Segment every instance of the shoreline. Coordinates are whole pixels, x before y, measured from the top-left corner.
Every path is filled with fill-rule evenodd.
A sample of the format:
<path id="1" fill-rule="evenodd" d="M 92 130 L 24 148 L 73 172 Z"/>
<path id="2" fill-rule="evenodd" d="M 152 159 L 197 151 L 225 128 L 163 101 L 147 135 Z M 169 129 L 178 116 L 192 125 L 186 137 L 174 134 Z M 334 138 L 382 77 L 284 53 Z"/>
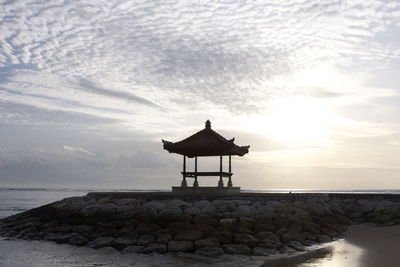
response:
<path id="1" fill-rule="evenodd" d="M 308 247 L 342 238 L 349 225 L 371 222 L 376 224 L 387 225 L 400 224 L 400 197 L 384 194 L 374 194 L 373 198 L 368 194 L 262 193 L 245 193 L 230 195 L 186 195 L 163 192 L 90 192 L 86 196 L 68 198 L 0 220 L 0 235 L 16 238 L 32 240 L 44 240 L 94 248 L 108 248 L 128 253 L 171 253 L 180 252 L 212 257 L 226 254 L 231 255 L 250 255 L 257 256 L 280 255 L 288 251 L 305 251 Z"/>

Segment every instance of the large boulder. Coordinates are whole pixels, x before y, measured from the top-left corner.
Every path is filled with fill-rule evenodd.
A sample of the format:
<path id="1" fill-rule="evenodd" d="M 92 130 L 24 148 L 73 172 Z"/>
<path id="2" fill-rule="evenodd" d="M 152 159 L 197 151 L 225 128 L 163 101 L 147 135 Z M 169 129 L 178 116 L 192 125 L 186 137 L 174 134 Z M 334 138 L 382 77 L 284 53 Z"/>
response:
<path id="1" fill-rule="evenodd" d="M 228 245 L 223 245 L 223 247 L 222 247 L 225 253 L 230 254 L 250 255 L 252 254 L 252 250 L 247 245 L 239 244 L 226 244 Z"/>
<path id="2" fill-rule="evenodd" d="M 167 248 L 165 244 L 153 243 L 151 244 L 150 244 L 146 247 L 141 250 L 141 253 L 149 254 L 150 253 L 165 253 L 167 252 Z"/>
<path id="3" fill-rule="evenodd" d="M 174 236 L 174 240 L 183 241 L 194 241 L 202 238 L 202 232 L 194 229 L 195 230 L 189 230 L 177 233 L 175 237 Z"/>
<path id="4" fill-rule="evenodd" d="M 200 210 L 198 207 L 188 207 L 184 209 L 184 214 L 194 216 L 198 215 L 201 211 Z"/>
<path id="5" fill-rule="evenodd" d="M 253 247 L 257 244 L 258 240 L 253 236 L 249 234 L 234 234 L 233 237 L 234 242 L 238 244 L 244 244 L 250 246 L 248 247 Z"/>
<path id="6" fill-rule="evenodd" d="M 206 247 L 220 247 L 220 243 L 218 239 L 214 237 L 204 239 L 196 240 L 194 244 L 196 249 L 198 249 Z"/>
<path id="7" fill-rule="evenodd" d="M 217 226 L 218 225 L 218 221 L 215 218 L 205 214 L 200 214 L 194 217 L 192 222 L 195 224 L 203 223 L 206 224 L 213 226 Z"/>
<path id="8" fill-rule="evenodd" d="M 264 231 L 266 232 L 260 232 L 255 235 L 255 236 L 259 241 L 263 241 L 270 240 L 275 242 L 279 242 L 280 240 L 279 235 L 278 237 L 275 233 L 268 231 Z"/>
<path id="9" fill-rule="evenodd" d="M 219 256 L 223 254 L 224 252 L 222 248 L 216 247 L 206 247 L 198 249 L 197 249 L 195 253 L 199 255 L 211 257 Z"/>
<path id="10" fill-rule="evenodd" d="M 136 228 L 136 232 L 140 234 L 143 234 L 152 233 L 159 230 L 160 228 L 157 224 L 153 223 L 148 224 L 144 223 L 142 224 L 141 224 Z"/>
<path id="11" fill-rule="evenodd" d="M 182 241 L 172 240 L 168 242 L 168 251 L 171 252 L 187 252 L 193 250 L 193 243 L 189 241 Z"/>
<path id="12" fill-rule="evenodd" d="M 144 248 L 144 246 L 129 246 L 125 248 L 120 252 L 123 253 L 141 253 Z"/>
<path id="13" fill-rule="evenodd" d="M 157 211 L 159 211 L 163 209 L 167 206 L 167 203 L 164 201 L 152 200 L 154 201 L 150 201 L 143 204 L 142 207 L 149 208 L 151 208 Z"/>
<path id="14" fill-rule="evenodd" d="M 68 244 L 74 245 L 77 246 L 83 246 L 87 244 L 88 240 L 84 237 L 77 235 L 78 236 L 73 236 L 68 240 Z"/>
<path id="15" fill-rule="evenodd" d="M 141 235 L 137 241 L 137 245 L 144 246 L 146 246 L 150 244 L 150 243 L 154 243 L 155 241 L 155 237 L 153 235 L 143 234 L 145 235 Z"/>
<path id="16" fill-rule="evenodd" d="M 119 238 L 114 238 L 112 242 L 112 246 L 118 250 L 120 250 L 120 251 L 129 246 L 135 245 L 137 244 L 137 240 L 136 238 L 118 237 Z"/>
<path id="17" fill-rule="evenodd" d="M 111 247 L 113 243 L 114 239 L 113 237 L 99 237 L 94 240 L 93 240 L 88 243 L 87 244 L 88 247 L 95 248 L 95 249 L 103 247 Z"/>

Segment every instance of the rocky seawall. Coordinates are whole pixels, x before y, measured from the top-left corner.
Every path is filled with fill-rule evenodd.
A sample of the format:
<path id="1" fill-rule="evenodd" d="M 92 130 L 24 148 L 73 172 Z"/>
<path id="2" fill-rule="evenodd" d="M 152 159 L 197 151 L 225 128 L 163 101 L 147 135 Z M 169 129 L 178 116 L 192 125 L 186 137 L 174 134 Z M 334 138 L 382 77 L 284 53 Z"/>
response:
<path id="1" fill-rule="evenodd" d="M 391 225 L 400 224 L 400 197 L 388 195 L 304 194 L 241 194 L 229 196 L 183 196 L 166 193 L 143 194 L 137 193 L 91 193 L 83 197 L 68 198 L 0 220 L 0 235 L 12 238 L 44 240 L 80 246 L 87 246 L 95 249 L 107 247 L 126 253 L 162 253 L 185 252 L 208 256 L 216 256 L 224 254 L 234 254 L 263 256 L 295 250 L 302 251 L 308 246 L 333 240 L 341 237 L 348 225 L 369 222 L 382 225 Z"/>

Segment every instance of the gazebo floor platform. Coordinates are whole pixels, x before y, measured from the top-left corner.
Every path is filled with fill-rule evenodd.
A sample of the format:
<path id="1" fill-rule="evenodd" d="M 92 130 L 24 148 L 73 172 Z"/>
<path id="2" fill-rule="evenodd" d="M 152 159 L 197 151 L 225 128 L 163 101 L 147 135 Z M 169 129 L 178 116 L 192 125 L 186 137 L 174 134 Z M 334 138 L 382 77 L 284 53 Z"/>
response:
<path id="1" fill-rule="evenodd" d="M 184 187 L 178 186 L 174 187 L 173 185 L 172 190 L 173 193 L 186 194 L 236 194 L 240 193 L 240 187 L 189 187 Z"/>

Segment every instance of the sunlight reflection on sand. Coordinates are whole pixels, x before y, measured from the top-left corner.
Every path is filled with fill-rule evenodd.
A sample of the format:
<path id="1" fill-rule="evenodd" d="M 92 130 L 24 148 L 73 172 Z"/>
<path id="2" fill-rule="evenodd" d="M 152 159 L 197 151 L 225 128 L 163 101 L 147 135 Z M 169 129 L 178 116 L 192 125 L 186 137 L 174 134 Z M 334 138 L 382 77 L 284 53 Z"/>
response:
<path id="1" fill-rule="evenodd" d="M 356 246 L 347 242 L 346 240 L 342 239 L 343 240 L 335 241 L 328 246 L 332 247 L 332 252 L 323 258 L 317 259 L 312 259 L 309 261 L 296 266 L 301 267 L 343 267 L 347 266 L 356 267 L 362 267 L 360 261 L 364 251 L 363 249 Z"/>

